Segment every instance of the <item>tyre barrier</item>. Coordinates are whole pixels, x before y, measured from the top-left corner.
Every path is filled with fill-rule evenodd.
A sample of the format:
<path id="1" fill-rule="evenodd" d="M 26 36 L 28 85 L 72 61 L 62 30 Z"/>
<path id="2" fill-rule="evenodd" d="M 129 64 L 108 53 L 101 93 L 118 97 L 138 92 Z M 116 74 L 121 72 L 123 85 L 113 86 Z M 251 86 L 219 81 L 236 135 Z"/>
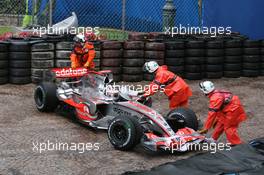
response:
<path id="1" fill-rule="evenodd" d="M 61 35 L 51 34 L 47 34 L 42 36 L 42 40 L 44 40 L 46 42 L 55 44 L 62 41 L 71 41 L 73 40 L 73 36 L 69 35 Z"/>
<path id="2" fill-rule="evenodd" d="M 100 66 L 101 66 L 100 62 L 101 58 L 101 42 L 93 42 L 95 51 L 96 51 L 96 54 L 94 60 L 95 66 L 95 70 L 98 71 L 100 70 Z"/>
<path id="3" fill-rule="evenodd" d="M 162 42 L 166 42 L 171 41 L 171 36 L 163 32 L 151 32 L 150 34 L 149 32 L 148 39 L 153 41 L 155 40 L 156 41 Z"/>
<path id="4" fill-rule="evenodd" d="M 211 41 L 208 41 L 206 44 L 206 48 L 205 67 L 205 77 L 209 79 L 217 79 L 222 78 L 223 74 L 223 70 L 224 54 L 224 44 L 222 40 L 215 40 Z"/>
<path id="5" fill-rule="evenodd" d="M 131 32 L 130 34 L 129 32 L 128 39 L 128 40 L 133 41 L 146 41 L 149 37 L 148 33 L 143 33 Z"/>
<path id="6" fill-rule="evenodd" d="M 166 48 L 165 55 L 165 63 L 168 67 L 169 70 L 178 75 L 183 77 L 184 75 L 184 67 L 185 61 L 184 63 L 185 57 L 185 45 L 184 41 L 172 41 L 170 42 L 166 42 L 165 44 Z"/>
<path id="7" fill-rule="evenodd" d="M 121 81 L 122 79 L 122 62 L 123 64 L 122 55 L 123 57 L 122 43 L 117 41 L 106 41 L 102 43 L 102 49 L 100 54 L 101 56 L 100 64 L 101 68 L 101 70 L 111 70 L 113 73 L 114 81 L 117 82 Z"/>
<path id="8" fill-rule="evenodd" d="M 156 61 L 159 65 L 163 65 L 164 64 L 165 54 L 165 45 L 164 43 L 154 42 L 149 42 L 145 43 L 145 50 L 144 54 L 145 56 L 145 60 L 144 62 L 152 61 Z M 144 73 L 143 78 L 144 76 L 144 80 L 151 81 L 153 80 L 154 76 L 152 74 Z"/>
<path id="9" fill-rule="evenodd" d="M 134 40 L 125 41 L 123 46 L 121 42 L 115 41 L 94 42 L 96 53 L 94 61 L 96 65 L 96 70 L 112 70 L 115 81 L 120 81 L 135 82 L 143 80 L 153 81 L 154 75 L 142 72 L 142 67 L 146 61 L 156 60 L 160 65 L 166 64 L 171 71 L 190 80 L 198 80 L 204 78 L 221 78 L 222 76 L 232 78 L 236 78 L 241 76 L 254 77 L 264 74 L 264 41 L 242 40 L 242 37 L 224 37 L 215 39 L 203 37 L 197 37 L 192 39 L 185 37 L 174 39 L 170 41 L 163 39 L 164 43 L 158 42 L 158 38 L 164 36 L 154 34 L 151 41 L 150 35 L 135 33 L 129 36 Z M 31 40 L 14 39 L 9 40 L 9 48 L 7 43 L 0 43 L 0 84 L 7 84 L 7 79 L 14 84 L 26 84 L 31 82 L 31 78 L 34 83 L 41 81 L 46 73 L 52 67 L 71 67 L 70 55 L 72 51 L 74 43 L 60 37 L 52 36 L 48 36 L 44 42 L 39 39 L 31 39 L 39 42 L 32 45 Z"/>
<path id="10" fill-rule="evenodd" d="M 124 44 L 123 49 L 124 47 L 123 55 L 122 80 L 132 82 L 138 82 L 143 80 L 143 73 L 142 68 L 144 64 L 144 42 L 142 41 L 125 41 Z"/>
<path id="11" fill-rule="evenodd" d="M 204 73 L 205 53 L 205 49 L 204 51 L 205 46 L 205 42 L 202 40 L 190 40 L 186 42 L 186 46 L 185 55 L 186 55 L 185 60 L 185 65 L 184 69 L 185 71 L 185 75 L 184 77 L 189 80 L 199 80 L 203 78 L 204 77 Z"/>
<path id="12" fill-rule="evenodd" d="M 50 69 L 54 67 L 54 56 L 55 58 L 54 51 L 55 47 L 53 43 L 45 42 L 40 42 L 42 43 L 37 43 L 32 45 L 31 50 L 31 78 L 33 83 L 39 83 L 43 81 L 44 80 L 49 80 L 46 78 L 51 78 L 47 76 L 50 71 Z"/>
<path id="13" fill-rule="evenodd" d="M 27 84 L 31 83 L 31 47 L 30 42 L 20 39 L 22 40 L 10 40 L 9 51 L 9 83 L 14 84 L 22 85 L 23 84 Z"/>
<path id="14" fill-rule="evenodd" d="M 67 67 L 71 67 L 71 63 L 70 56 L 74 46 L 74 42 L 70 41 L 64 41 L 56 43 L 56 49 L 55 53 L 56 51 L 55 60 L 55 67 L 60 68 Z"/>
<path id="15" fill-rule="evenodd" d="M 261 63 L 260 70 L 260 76 L 264 76 L 264 40 L 262 40 L 260 46 L 260 54 L 261 52 L 260 61 L 260 65 Z"/>
<path id="16" fill-rule="evenodd" d="M 224 46 L 225 46 L 225 50 L 224 69 L 224 77 L 231 78 L 239 78 L 241 75 L 242 67 L 243 49 L 242 50 L 243 45 L 241 40 L 237 40 L 237 39 L 235 40 L 229 40 L 225 41 Z"/>
<path id="17" fill-rule="evenodd" d="M 259 41 L 251 40 L 245 40 L 243 43 L 244 47 L 243 51 L 244 55 L 243 56 L 243 68 L 242 73 L 244 77 L 255 77 L 259 76 L 260 72 L 260 43 Z"/>
<path id="18" fill-rule="evenodd" d="M 0 85 L 2 85 L 8 83 L 8 76 L 9 72 L 8 65 L 8 47 L 7 43 L 1 42 L 0 43 Z"/>

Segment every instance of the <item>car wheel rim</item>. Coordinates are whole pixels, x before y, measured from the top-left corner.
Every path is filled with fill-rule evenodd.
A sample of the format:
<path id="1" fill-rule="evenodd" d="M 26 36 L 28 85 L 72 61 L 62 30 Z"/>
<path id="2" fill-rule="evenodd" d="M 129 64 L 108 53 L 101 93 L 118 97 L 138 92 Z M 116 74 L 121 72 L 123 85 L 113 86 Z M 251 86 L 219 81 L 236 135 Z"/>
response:
<path id="1" fill-rule="evenodd" d="M 179 131 L 177 130 L 185 127 L 185 118 L 183 116 L 176 114 L 172 116 L 167 117 L 171 119 L 168 121 L 168 122 L 174 131 L 175 132 Z"/>
<path id="2" fill-rule="evenodd" d="M 119 142 L 117 143 L 122 143 L 126 142 L 128 136 L 128 132 L 126 128 L 122 125 L 118 125 L 114 128 L 113 129 L 113 139 L 117 141 Z"/>

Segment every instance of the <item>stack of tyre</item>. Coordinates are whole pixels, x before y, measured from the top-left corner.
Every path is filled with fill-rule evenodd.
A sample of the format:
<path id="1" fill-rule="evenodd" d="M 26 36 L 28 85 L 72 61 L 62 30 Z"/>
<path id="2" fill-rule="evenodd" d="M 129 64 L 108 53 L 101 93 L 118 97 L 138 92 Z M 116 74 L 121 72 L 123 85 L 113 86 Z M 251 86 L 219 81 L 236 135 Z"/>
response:
<path id="1" fill-rule="evenodd" d="M 74 42 L 70 41 L 62 41 L 57 43 L 56 44 L 56 52 L 55 63 L 55 67 L 59 68 L 70 67 L 71 65 L 71 63 L 70 56 L 74 46 Z"/>
<path id="2" fill-rule="evenodd" d="M 33 44 L 31 50 L 32 50 L 31 54 L 32 58 L 31 63 L 31 74 L 32 82 L 35 83 L 39 83 L 45 80 L 46 81 L 50 81 L 48 80 L 52 77 L 49 76 L 50 69 L 54 67 L 54 44 L 52 43 L 46 42 L 43 42 L 39 43 Z"/>
<path id="3" fill-rule="evenodd" d="M 111 70 L 114 76 L 114 81 L 117 82 L 121 81 L 122 79 L 122 58 L 123 54 L 122 47 L 122 43 L 117 41 L 106 41 L 102 43 L 101 59 L 100 63 L 102 71 L 103 70 Z"/>
<path id="4" fill-rule="evenodd" d="M 100 66 L 101 52 L 101 42 L 94 42 L 94 46 L 96 53 L 94 60 L 95 66 L 95 70 L 98 71 L 100 70 Z"/>
<path id="5" fill-rule="evenodd" d="M 242 66 L 242 59 L 243 55 L 242 42 L 241 40 L 231 40 L 233 39 L 225 41 L 224 46 L 225 46 L 225 50 L 224 69 L 224 77 L 231 78 L 238 78 L 241 76 Z"/>
<path id="6" fill-rule="evenodd" d="M 154 42 L 149 42 L 145 43 L 145 62 L 152 61 L 156 61 L 159 65 L 163 65 L 164 64 L 165 54 L 165 45 L 164 43 Z M 152 74 L 144 73 L 144 80 L 151 81 L 154 79 L 154 75 Z"/>
<path id="7" fill-rule="evenodd" d="M 8 82 L 8 47 L 6 43 L 1 42 L 0 45 L 0 85 L 5 84 Z"/>
<path id="8" fill-rule="evenodd" d="M 222 78 L 223 74 L 223 70 L 224 54 L 224 44 L 222 40 L 211 40 L 213 41 L 209 41 L 206 43 L 206 47 L 205 68 L 205 77 L 211 79 L 215 79 Z"/>
<path id="9" fill-rule="evenodd" d="M 22 40 L 10 40 L 9 53 L 9 83 L 14 84 L 19 84 L 19 85 L 23 84 L 27 84 L 31 83 L 31 46 L 29 42 L 25 40 L 21 39 Z"/>
<path id="10" fill-rule="evenodd" d="M 260 47 L 261 53 L 260 61 L 261 61 L 260 75 L 263 76 L 264 76 L 264 40 L 262 40 L 261 43 Z"/>
<path id="11" fill-rule="evenodd" d="M 166 48 L 165 55 L 165 64 L 167 65 L 169 70 L 176 74 L 180 76 L 184 76 L 184 66 L 185 46 L 185 42 L 183 41 L 171 41 L 165 43 Z"/>
<path id="12" fill-rule="evenodd" d="M 143 33 L 131 32 L 130 34 L 129 32 L 128 39 L 131 41 L 145 41 L 149 38 L 149 34 L 147 33 Z"/>
<path id="13" fill-rule="evenodd" d="M 138 82 L 143 80 L 143 72 L 142 68 L 144 64 L 144 42 L 142 41 L 126 41 L 125 43 L 124 41 L 123 62 L 123 69 L 122 67 L 123 72 L 122 77 L 123 81 L 132 82 Z"/>
<path id="14" fill-rule="evenodd" d="M 260 70 L 260 47 L 259 49 L 260 42 L 255 40 L 245 40 L 243 43 L 244 47 L 243 64 L 243 71 L 242 69 L 243 76 L 248 77 L 255 77 L 259 76 Z"/>
<path id="15" fill-rule="evenodd" d="M 205 44 L 203 40 L 190 40 L 186 42 L 186 46 L 185 55 L 186 55 L 185 60 L 185 78 L 191 80 L 199 80 L 203 78 L 204 76 L 204 67 L 205 57 L 204 59 L 205 53 L 204 46 Z"/>

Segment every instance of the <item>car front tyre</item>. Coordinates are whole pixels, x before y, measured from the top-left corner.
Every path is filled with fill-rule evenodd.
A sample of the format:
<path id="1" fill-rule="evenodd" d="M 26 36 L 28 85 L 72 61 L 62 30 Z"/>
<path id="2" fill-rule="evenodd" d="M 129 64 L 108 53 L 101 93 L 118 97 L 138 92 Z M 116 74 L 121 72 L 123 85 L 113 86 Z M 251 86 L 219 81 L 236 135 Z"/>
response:
<path id="1" fill-rule="evenodd" d="M 140 125 L 136 119 L 137 118 L 131 117 L 124 117 L 121 116 L 114 118 L 112 122 L 110 124 L 108 130 L 108 137 L 110 142 L 114 147 L 115 149 L 125 151 L 133 149 L 140 141 L 142 134 Z"/>

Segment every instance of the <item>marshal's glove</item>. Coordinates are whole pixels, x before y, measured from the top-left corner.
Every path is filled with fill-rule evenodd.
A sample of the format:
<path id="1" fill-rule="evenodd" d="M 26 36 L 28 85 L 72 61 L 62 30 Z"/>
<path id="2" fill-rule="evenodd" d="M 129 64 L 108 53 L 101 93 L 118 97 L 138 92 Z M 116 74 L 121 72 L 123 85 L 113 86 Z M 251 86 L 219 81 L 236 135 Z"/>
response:
<path id="1" fill-rule="evenodd" d="M 90 50 L 86 48 L 85 50 L 84 48 L 84 54 L 87 54 L 89 51 Z"/>
<path id="2" fill-rule="evenodd" d="M 78 66 L 74 63 L 71 63 L 71 67 L 72 69 L 76 69 L 77 67 Z"/>
<path id="3" fill-rule="evenodd" d="M 209 131 L 207 129 L 204 129 L 197 131 L 199 134 L 205 134 Z"/>
<path id="4" fill-rule="evenodd" d="M 90 67 L 90 63 L 88 61 L 84 66 L 85 68 L 89 68 Z"/>
<path id="5" fill-rule="evenodd" d="M 216 121 L 215 119 L 212 125 L 213 128 L 215 128 L 217 123 L 217 119 Z"/>

